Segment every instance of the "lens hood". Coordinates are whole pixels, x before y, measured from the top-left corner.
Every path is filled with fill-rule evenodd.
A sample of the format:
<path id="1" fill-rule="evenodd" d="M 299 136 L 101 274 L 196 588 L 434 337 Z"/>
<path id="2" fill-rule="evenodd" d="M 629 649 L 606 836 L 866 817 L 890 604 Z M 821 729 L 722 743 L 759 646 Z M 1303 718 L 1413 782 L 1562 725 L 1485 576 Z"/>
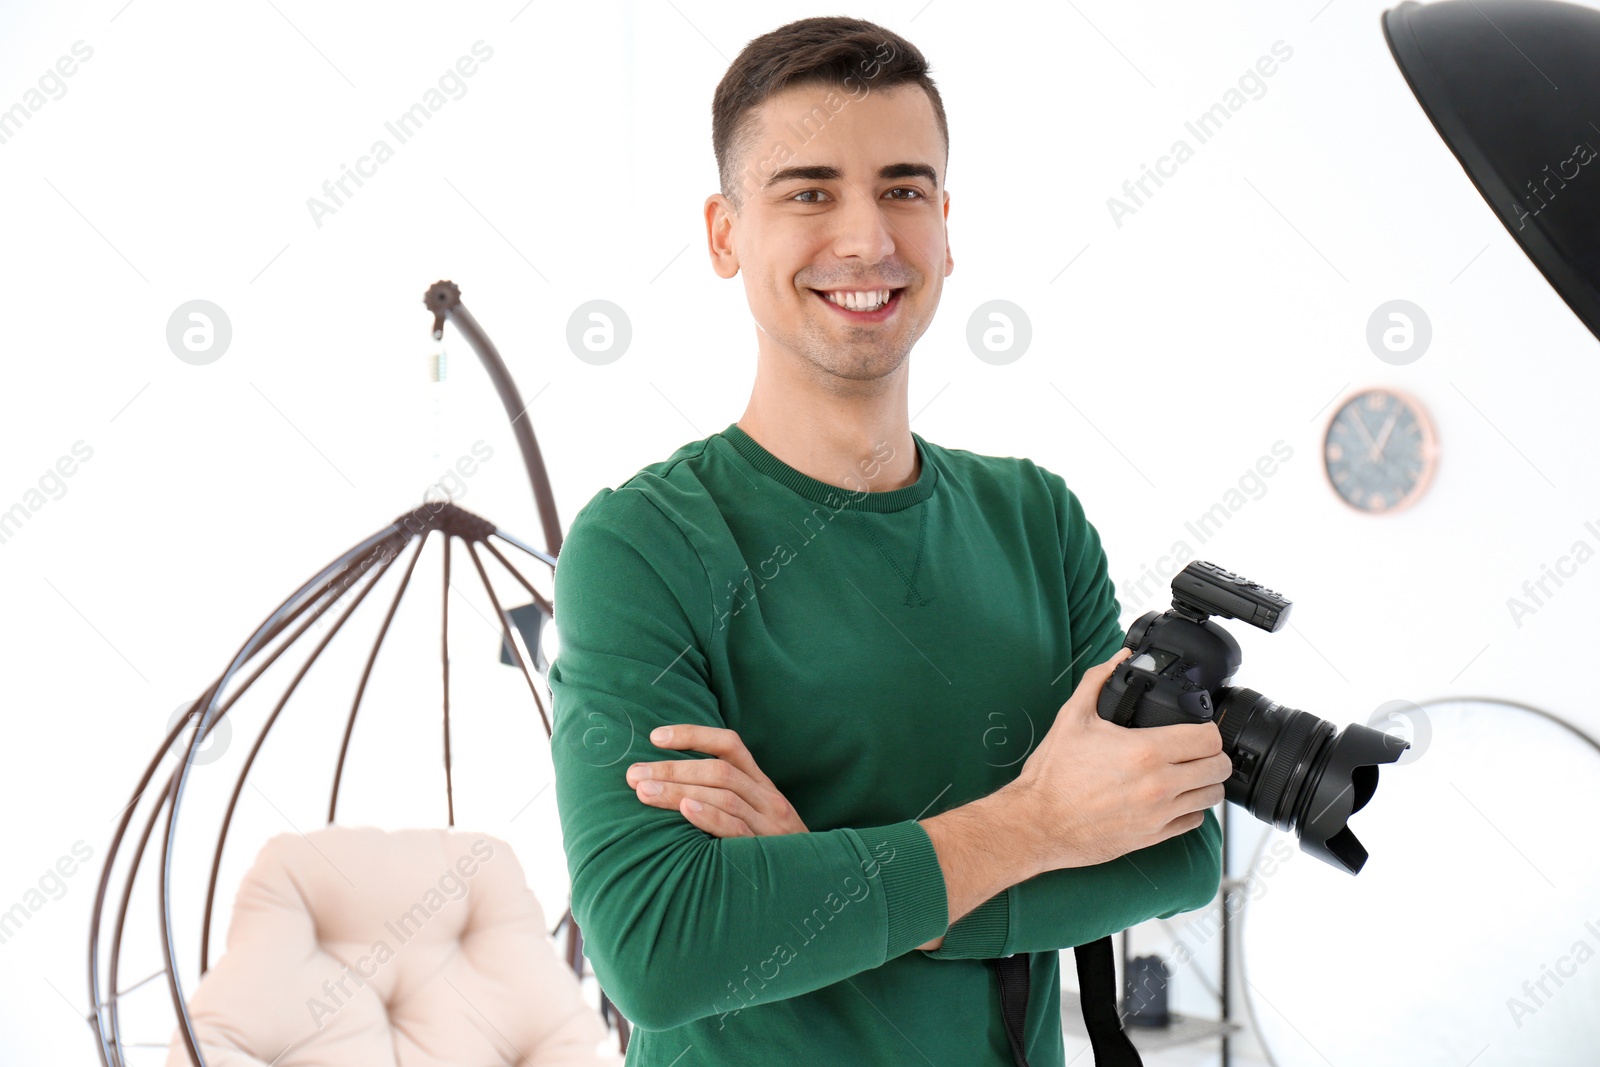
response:
<path id="1" fill-rule="evenodd" d="M 1303 791 L 1302 809 L 1294 817 L 1301 850 L 1352 874 L 1359 873 L 1369 854 L 1347 825 L 1350 815 L 1364 807 L 1377 789 L 1379 765 L 1395 762 L 1410 745 L 1402 738 L 1359 724 L 1349 724 L 1328 744 L 1319 766 L 1312 769 L 1312 786 Z"/>

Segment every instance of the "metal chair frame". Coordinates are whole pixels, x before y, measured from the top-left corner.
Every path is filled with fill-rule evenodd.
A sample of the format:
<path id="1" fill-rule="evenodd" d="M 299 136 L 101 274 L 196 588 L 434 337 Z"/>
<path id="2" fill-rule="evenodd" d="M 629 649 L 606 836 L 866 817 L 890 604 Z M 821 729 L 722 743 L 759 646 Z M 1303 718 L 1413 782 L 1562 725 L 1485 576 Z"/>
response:
<path id="1" fill-rule="evenodd" d="M 549 479 L 524 404 L 498 352 L 460 300 L 459 287 L 442 280 L 428 289 L 423 302 L 434 314 L 432 337 L 442 340 L 444 320 L 453 321 L 483 362 L 508 414 L 526 466 L 549 551 L 537 549 L 449 501 L 428 501 L 343 552 L 278 606 L 245 641 L 226 668 L 166 736 L 146 768 L 122 813 L 106 855 L 91 916 L 88 970 L 92 1022 L 103 1067 L 127 1067 L 118 999 L 164 973 L 188 1052 L 196 1067 L 206 1067 L 178 976 L 171 907 L 172 854 L 184 790 L 201 745 L 255 681 L 353 589 L 354 596 L 293 677 L 265 721 L 241 767 L 225 811 L 213 853 L 201 927 L 200 974 L 208 970 L 216 888 L 229 828 L 246 780 L 268 734 L 312 665 L 415 538 L 416 543 L 368 655 L 347 718 L 329 796 L 328 823 L 335 822 L 340 785 L 354 727 L 378 652 L 431 535 L 439 532 L 443 555 L 440 619 L 444 767 L 449 826 L 455 827 L 451 750 L 448 594 L 451 588 L 452 540 L 462 541 L 500 622 L 502 638 L 533 695 L 548 740 L 552 725 L 534 675 L 545 671 L 541 648 L 528 649 L 522 630 L 498 598 L 479 552 L 480 546 L 527 591 L 537 612 L 536 634 L 554 618 L 554 607 L 490 539 L 516 548 L 554 571 L 562 537 Z M 158 895 L 163 968 L 124 989 L 119 988 L 121 956 L 130 902 L 147 848 L 164 811 Z M 112 928 L 107 967 L 101 974 L 101 933 L 115 862 L 142 798 L 154 797 L 127 869 Z M 581 933 L 569 907 L 551 932 L 554 937 L 566 930 L 566 960 L 580 979 L 585 972 Z M 620 1049 L 626 1051 L 630 1026 L 601 989 L 601 1017 L 616 1029 Z M 192 729 L 181 760 L 154 794 L 150 786 L 184 730 Z M 229 687 L 254 662 L 254 671 L 224 699 Z M 286 640 L 268 653 L 267 647 L 297 624 Z"/>

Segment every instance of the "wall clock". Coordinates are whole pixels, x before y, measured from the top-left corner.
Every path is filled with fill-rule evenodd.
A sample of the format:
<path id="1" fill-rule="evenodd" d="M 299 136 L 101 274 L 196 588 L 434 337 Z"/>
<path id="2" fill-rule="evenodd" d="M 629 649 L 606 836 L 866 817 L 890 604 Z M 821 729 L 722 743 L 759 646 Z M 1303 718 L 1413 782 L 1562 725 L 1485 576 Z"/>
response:
<path id="1" fill-rule="evenodd" d="M 1377 386 L 1352 393 L 1339 402 L 1327 424 L 1324 435 L 1323 455 L 1324 471 L 1336 495 L 1348 505 L 1367 514 L 1390 513 L 1408 507 L 1427 489 L 1438 460 L 1438 445 L 1431 421 L 1418 400 L 1403 391 Z"/>

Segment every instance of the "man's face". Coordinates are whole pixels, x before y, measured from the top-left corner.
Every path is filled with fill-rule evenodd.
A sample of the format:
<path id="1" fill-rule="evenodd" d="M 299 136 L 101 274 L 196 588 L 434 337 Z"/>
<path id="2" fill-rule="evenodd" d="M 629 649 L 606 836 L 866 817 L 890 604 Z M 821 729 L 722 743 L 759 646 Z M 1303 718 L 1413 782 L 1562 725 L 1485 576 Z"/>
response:
<path id="1" fill-rule="evenodd" d="M 813 86 L 792 87 L 770 98 L 757 112 L 760 132 L 753 149 L 745 154 L 735 179 L 744 201 L 738 213 L 720 192 L 708 198 L 705 209 L 714 269 L 725 279 L 742 272 L 763 358 L 804 359 L 836 386 L 851 388 L 843 379 L 869 383 L 894 375 L 928 326 L 953 263 L 945 230 L 949 199 L 940 182 L 946 163 L 942 139 L 928 94 L 915 84 L 872 90 L 858 80 L 851 90 Z M 860 292 L 896 290 L 882 313 L 864 314 L 835 307 L 817 291 Z"/>

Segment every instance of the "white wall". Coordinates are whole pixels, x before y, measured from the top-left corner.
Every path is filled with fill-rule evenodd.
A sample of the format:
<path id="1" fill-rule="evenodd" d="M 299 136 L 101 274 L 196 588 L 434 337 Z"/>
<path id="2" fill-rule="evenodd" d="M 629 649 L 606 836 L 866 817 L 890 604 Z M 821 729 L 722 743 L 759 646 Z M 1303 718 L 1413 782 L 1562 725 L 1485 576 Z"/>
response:
<path id="1" fill-rule="evenodd" d="M 0 509 L 18 503 L 79 440 L 93 453 L 0 549 L 8 689 L 4 908 L 81 839 L 96 857 L 0 949 L 0 1060 L 90 1063 L 83 961 L 94 880 L 116 816 L 175 707 L 204 689 L 261 617 L 335 554 L 418 503 L 424 487 L 481 439 L 492 450 L 461 503 L 534 541 L 539 528 L 507 421 L 463 341 L 446 335 L 456 377 L 438 422 L 424 380 L 428 284 L 450 277 L 511 364 L 546 452 L 564 521 L 596 490 L 737 419 L 749 392 L 755 344 L 741 284 L 723 284 L 707 266 L 700 205 L 715 186 L 709 115 L 713 87 L 745 41 L 807 12 L 769 3 L 366 5 L 362 9 L 110 1 L 90 9 L 30 7 L 0 15 L 0 109 L 19 102 L 79 40 L 93 53 L 0 149 L 8 359 L 0 398 Z M 984 5 L 935 0 L 923 6 L 864 4 L 851 11 L 906 35 L 931 59 L 952 127 L 950 234 L 956 263 L 939 314 L 913 355 L 912 427 L 931 441 L 993 454 L 1030 456 L 1065 476 L 1102 532 L 1119 586 L 1130 584 L 1281 439 L 1294 455 L 1199 553 L 1293 598 L 1293 632 L 1244 634 L 1243 683 L 1339 723 L 1365 720 L 1384 701 L 1477 693 L 1527 699 L 1600 733 L 1600 712 L 1553 658 L 1596 640 L 1597 567 L 1585 567 L 1518 627 L 1506 601 L 1600 522 L 1600 487 L 1585 436 L 1600 371 L 1595 340 L 1556 296 L 1474 191 L 1404 85 L 1379 32 L 1380 3 Z M 1333 497 L 1319 469 L 1319 434 L 1335 397 L 1364 384 L 1410 389 L 1434 415 L 1444 452 L 1435 483 L 1417 507 L 1390 517 L 1360 517 Z M 497 665 L 478 682 L 525 716 L 509 741 L 457 782 L 458 813 L 511 835 L 553 919 L 565 904 L 551 790 L 511 820 L 550 778 L 539 729 L 513 674 Z M 435 723 L 413 708 L 413 732 L 367 736 L 371 818 L 442 820 Z M 1281 40 L 1294 54 L 1139 211 L 1116 226 L 1105 204 Z M 339 210 L 315 222 L 307 204 L 481 39 L 494 54 Z M 250 824 L 262 833 L 317 824 L 327 760 L 294 765 L 287 747 Z M 1421 304 L 1433 322 L 1432 348 L 1407 367 L 1380 362 L 1363 340 L 1371 310 L 1394 297 Z M 607 367 L 580 362 L 563 340 L 572 309 L 597 297 L 623 306 L 635 331 L 630 351 Z M 992 298 L 1020 304 L 1033 324 L 1032 349 L 1005 367 L 979 361 L 965 343 L 967 317 Z M 173 309 L 197 297 L 221 305 L 233 325 L 230 350 L 207 367 L 177 360 L 164 338 Z M 461 602 L 458 665 L 493 653 L 494 637 Z M 339 705 L 329 695 L 319 728 L 333 744 Z M 1200 1011 L 1192 980 L 1177 995 Z"/>

